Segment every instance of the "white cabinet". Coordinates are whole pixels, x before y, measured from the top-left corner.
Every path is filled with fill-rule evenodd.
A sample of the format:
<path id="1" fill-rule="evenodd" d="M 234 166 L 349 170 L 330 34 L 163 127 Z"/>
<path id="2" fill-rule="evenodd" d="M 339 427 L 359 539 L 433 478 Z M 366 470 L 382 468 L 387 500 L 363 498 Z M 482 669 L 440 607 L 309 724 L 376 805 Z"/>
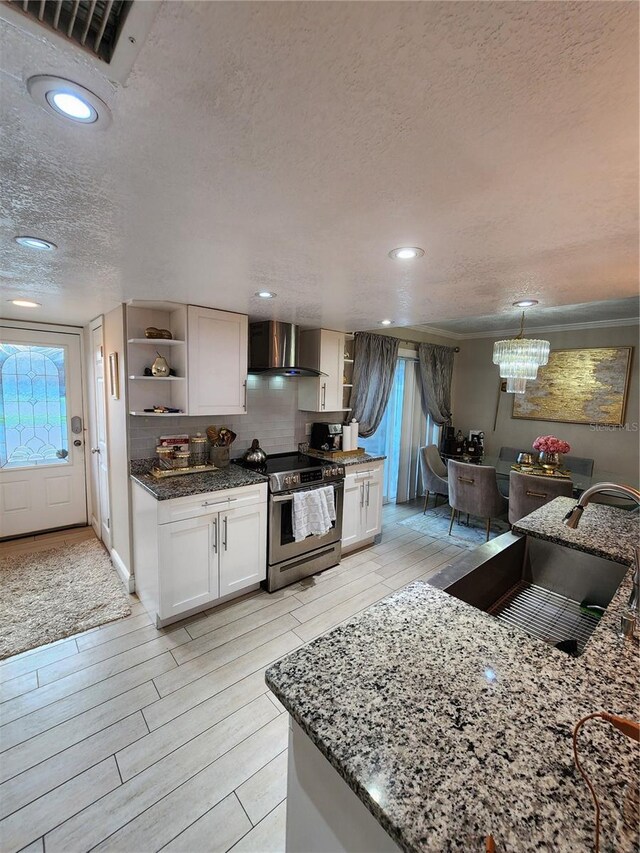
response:
<path id="1" fill-rule="evenodd" d="M 134 482 L 132 491 L 134 520 L 134 565 L 136 590 L 144 606 L 160 625 L 210 606 L 219 600 L 256 585 L 266 577 L 267 490 L 266 483 L 163 501 L 159 501 Z"/>
<path id="2" fill-rule="evenodd" d="M 343 410 L 344 362 L 345 333 L 320 329 L 302 331 L 300 335 L 300 344 L 299 359 L 302 366 L 318 369 L 325 375 L 298 379 L 298 408 L 303 411 L 322 412 L 334 412 Z"/>
<path id="3" fill-rule="evenodd" d="M 372 539 L 382 530 L 383 462 L 380 462 L 346 467 L 343 513 L 342 552 L 346 552 Z"/>
<path id="4" fill-rule="evenodd" d="M 220 585 L 220 596 L 224 596 L 263 580 L 266 576 L 266 534 L 267 512 L 265 503 L 221 512 L 220 515 L 219 577 Z"/>
<path id="5" fill-rule="evenodd" d="M 218 514 L 160 525 L 158 532 L 159 543 L 160 619 L 167 619 L 200 606 L 205 606 L 217 598 L 219 593 L 218 560 L 215 551 L 215 527 L 218 522 Z"/>
<path id="6" fill-rule="evenodd" d="M 188 414 L 193 415 L 229 415 L 246 413 L 246 400 L 248 345 L 248 316 L 196 306 L 189 306 L 187 328 L 188 354 Z"/>

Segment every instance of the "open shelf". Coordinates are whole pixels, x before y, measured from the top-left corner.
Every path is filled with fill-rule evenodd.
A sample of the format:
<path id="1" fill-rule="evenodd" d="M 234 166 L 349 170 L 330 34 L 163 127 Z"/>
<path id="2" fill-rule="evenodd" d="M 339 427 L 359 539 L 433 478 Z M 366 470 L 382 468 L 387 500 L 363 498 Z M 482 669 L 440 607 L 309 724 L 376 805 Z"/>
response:
<path id="1" fill-rule="evenodd" d="M 185 340 L 168 339 L 156 338 L 158 339 L 138 338 L 133 338 L 128 340 L 129 344 L 157 346 L 173 346 L 185 344 Z"/>
<path id="2" fill-rule="evenodd" d="M 137 375 L 130 375 L 128 380 L 153 380 L 154 382 L 163 381 L 184 381 L 185 377 L 174 376 L 162 377 L 153 376 Z"/>
<path id="3" fill-rule="evenodd" d="M 181 417 L 186 414 L 183 412 L 160 413 L 140 411 L 130 411 L 129 415 L 135 416 L 154 417 Z"/>

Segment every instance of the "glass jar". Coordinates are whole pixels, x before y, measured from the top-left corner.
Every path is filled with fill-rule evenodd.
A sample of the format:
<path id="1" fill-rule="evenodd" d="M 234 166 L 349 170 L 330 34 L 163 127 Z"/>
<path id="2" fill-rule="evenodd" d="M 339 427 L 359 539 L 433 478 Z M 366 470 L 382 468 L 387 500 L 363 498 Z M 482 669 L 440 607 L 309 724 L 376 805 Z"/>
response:
<path id="1" fill-rule="evenodd" d="M 167 470 L 173 468 L 173 458 L 174 452 L 171 447 L 159 446 L 156 449 L 157 458 L 156 463 L 157 468 L 161 470 Z"/>
<path id="2" fill-rule="evenodd" d="M 191 464 L 194 466 L 206 465 L 208 461 L 209 451 L 209 441 L 207 437 L 199 433 L 189 437 L 189 449 L 191 457 Z"/>
<path id="3" fill-rule="evenodd" d="M 173 456 L 173 467 L 177 469 L 182 468 L 188 468 L 190 464 L 190 451 L 176 451 Z"/>

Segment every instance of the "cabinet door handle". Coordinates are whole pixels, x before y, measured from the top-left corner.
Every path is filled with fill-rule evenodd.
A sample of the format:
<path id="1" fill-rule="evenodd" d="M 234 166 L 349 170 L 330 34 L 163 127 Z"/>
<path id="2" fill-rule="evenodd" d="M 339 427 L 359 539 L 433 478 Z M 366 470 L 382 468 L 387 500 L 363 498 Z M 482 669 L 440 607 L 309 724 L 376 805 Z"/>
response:
<path id="1" fill-rule="evenodd" d="M 244 406 L 244 411 L 247 412 L 247 380 L 245 380 L 243 384 L 244 386 L 244 401 L 243 408 Z"/>
<path id="2" fill-rule="evenodd" d="M 360 488 L 361 496 L 360 507 L 362 508 L 364 505 L 364 484 L 361 484 Z"/>
<path id="3" fill-rule="evenodd" d="M 227 551 L 227 525 L 228 521 L 227 516 L 225 516 L 223 522 L 223 542 L 224 550 Z"/>
<path id="4" fill-rule="evenodd" d="M 324 410 L 326 407 L 326 389 L 327 385 L 326 382 L 322 384 L 322 395 L 321 408 Z"/>
<path id="5" fill-rule="evenodd" d="M 213 550 L 217 555 L 218 549 L 218 521 L 216 517 L 212 522 L 213 528 Z"/>
<path id="6" fill-rule="evenodd" d="M 367 507 L 369 506 L 370 502 L 370 481 L 367 481 L 366 486 L 366 503 Z"/>

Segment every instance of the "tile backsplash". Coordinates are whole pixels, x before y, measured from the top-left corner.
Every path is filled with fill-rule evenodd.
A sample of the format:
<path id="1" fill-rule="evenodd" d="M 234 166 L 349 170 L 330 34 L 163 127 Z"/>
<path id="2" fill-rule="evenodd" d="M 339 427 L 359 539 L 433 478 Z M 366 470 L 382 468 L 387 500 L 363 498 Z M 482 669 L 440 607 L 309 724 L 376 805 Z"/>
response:
<path id="1" fill-rule="evenodd" d="M 182 416 L 159 418 L 155 417 L 129 416 L 130 446 L 130 459 L 144 459 L 154 456 L 158 437 L 163 434 L 204 432 L 212 423 L 218 427 L 226 426 L 238 435 L 231 449 L 232 458 L 241 455 L 250 445 L 253 438 L 258 438 L 261 447 L 269 454 L 296 450 L 298 443 L 307 440 L 306 424 L 316 421 L 342 422 L 346 413 L 318 413 L 298 411 L 297 398 L 297 384 L 299 380 L 282 377 L 267 377 L 250 375 L 248 379 L 247 398 L 247 414 L 230 416 Z"/>

